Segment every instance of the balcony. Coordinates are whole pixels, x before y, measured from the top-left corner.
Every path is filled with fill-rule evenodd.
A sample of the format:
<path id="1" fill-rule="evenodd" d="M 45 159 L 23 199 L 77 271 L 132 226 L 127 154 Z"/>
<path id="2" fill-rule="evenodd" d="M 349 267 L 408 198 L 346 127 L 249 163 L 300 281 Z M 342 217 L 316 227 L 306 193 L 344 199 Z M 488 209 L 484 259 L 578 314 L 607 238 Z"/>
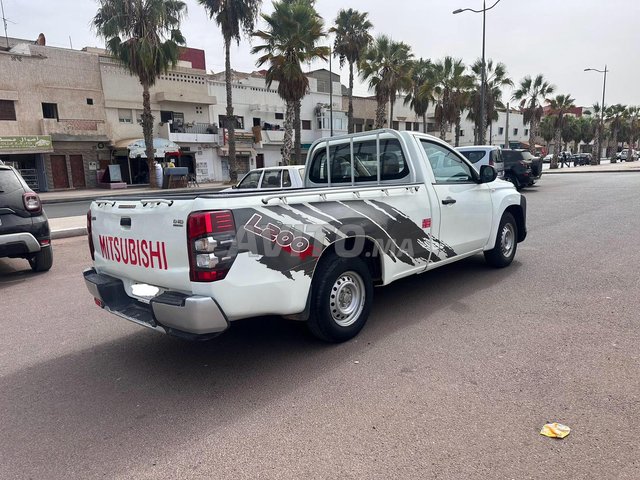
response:
<path id="1" fill-rule="evenodd" d="M 71 119 L 48 119 L 46 118 L 41 120 L 41 130 L 43 135 L 51 135 L 54 140 L 73 140 L 75 137 L 83 140 L 89 139 L 104 140 L 108 139 L 108 130 L 105 121 L 101 120 Z"/>
<path id="2" fill-rule="evenodd" d="M 160 127 L 160 135 L 169 140 L 178 143 L 205 143 L 214 145 L 218 145 L 220 140 L 217 127 L 210 124 L 200 123 L 186 123 L 182 125 L 163 123 Z"/>

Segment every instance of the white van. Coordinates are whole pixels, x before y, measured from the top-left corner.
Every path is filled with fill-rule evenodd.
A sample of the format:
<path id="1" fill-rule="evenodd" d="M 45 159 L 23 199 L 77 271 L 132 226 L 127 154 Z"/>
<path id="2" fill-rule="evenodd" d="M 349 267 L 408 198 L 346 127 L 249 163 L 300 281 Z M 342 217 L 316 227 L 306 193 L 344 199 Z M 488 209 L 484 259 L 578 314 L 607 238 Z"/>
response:
<path id="1" fill-rule="evenodd" d="M 474 146 L 456 147 L 456 150 L 466 157 L 473 165 L 478 172 L 482 165 L 489 165 L 494 166 L 498 173 L 498 177 L 502 178 L 504 174 L 504 166 L 501 149 L 499 146 L 493 145 L 486 145 L 482 146 Z"/>

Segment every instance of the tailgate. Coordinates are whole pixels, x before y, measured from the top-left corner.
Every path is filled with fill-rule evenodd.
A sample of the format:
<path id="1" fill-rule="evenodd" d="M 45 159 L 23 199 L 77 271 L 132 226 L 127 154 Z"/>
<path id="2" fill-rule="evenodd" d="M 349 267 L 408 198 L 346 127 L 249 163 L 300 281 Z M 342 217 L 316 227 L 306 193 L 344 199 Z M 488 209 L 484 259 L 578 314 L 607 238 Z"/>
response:
<path id="1" fill-rule="evenodd" d="M 91 232 L 95 253 L 95 266 L 98 271 L 121 279 L 128 283 L 143 283 L 173 290 L 183 290 L 190 284 L 187 233 L 187 218 L 193 206 L 193 200 L 94 201 L 91 206 Z"/>

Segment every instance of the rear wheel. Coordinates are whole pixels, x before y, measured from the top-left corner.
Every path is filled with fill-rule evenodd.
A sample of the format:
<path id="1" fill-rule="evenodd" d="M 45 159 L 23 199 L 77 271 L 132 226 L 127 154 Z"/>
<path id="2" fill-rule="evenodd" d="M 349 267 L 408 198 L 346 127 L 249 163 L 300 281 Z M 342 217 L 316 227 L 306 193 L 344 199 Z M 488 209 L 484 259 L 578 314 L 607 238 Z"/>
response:
<path id="1" fill-rule="evenodd" d="M 52 266 L 53 261 L 53 257 L 52 246 L 44 247 L 37 253 L 28 259 L 31 267 L 34 272 L 42 272 L 50 270 Z"/>
<path id="2" fill-rule="evenodd" d="M 320 339 L 330 342 L 343 342 L 355 337 L 364 326 L 370 313 L 373 296 L 373 284 L 370 271 L 366 263 L 360 258 L 344 258 L 332 253 L 322 259 L 315 276 L 312 288 L 311 310 L 308 326 L 313 335 Z"/>
<path id="3" fill-rule="evenodd" d="M 515 255 L 517 248 L 517 224 L 512 214 L 506 211 L 502 218 L 499 226 L 495 244 L 493 249 L 484 252 L 485 259 L 489 265 L 499 268 L 505 267 L 511 264 Z"/>
<path id="4" fill-rule="evenodd" d="M 511 182 L 518 191 L 520 189 L 520 185 L 518 181 L 514 175 L 510 174 L 509 174 L 505 176 L 505 180 Z"/>

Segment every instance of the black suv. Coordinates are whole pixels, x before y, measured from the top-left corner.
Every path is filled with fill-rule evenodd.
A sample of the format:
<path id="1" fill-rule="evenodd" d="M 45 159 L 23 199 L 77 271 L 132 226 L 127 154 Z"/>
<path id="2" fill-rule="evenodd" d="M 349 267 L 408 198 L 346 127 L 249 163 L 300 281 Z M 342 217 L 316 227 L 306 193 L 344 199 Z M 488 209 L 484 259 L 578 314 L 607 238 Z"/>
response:
<path id="1" fill-rule="evenodd" d="M 504 179 L 513 183 L 517 189 L 532 185 L 542 176 L 542 160 L 533 156 L 528 150 L 517 150 L 503 149 L 502 153 L 504 164 Z"/>
<path id="2" fill-rule="evenodd" d="M 46 271 L 52 267 L 53 255 L 50 239 L 50 230 L 47 218 L 44 212 L 38 195 L 33 192 L 15 169 L 0 162 L 0 257 L 23 258 L 28 260 L 33 270 L 37 272 Z"/>

